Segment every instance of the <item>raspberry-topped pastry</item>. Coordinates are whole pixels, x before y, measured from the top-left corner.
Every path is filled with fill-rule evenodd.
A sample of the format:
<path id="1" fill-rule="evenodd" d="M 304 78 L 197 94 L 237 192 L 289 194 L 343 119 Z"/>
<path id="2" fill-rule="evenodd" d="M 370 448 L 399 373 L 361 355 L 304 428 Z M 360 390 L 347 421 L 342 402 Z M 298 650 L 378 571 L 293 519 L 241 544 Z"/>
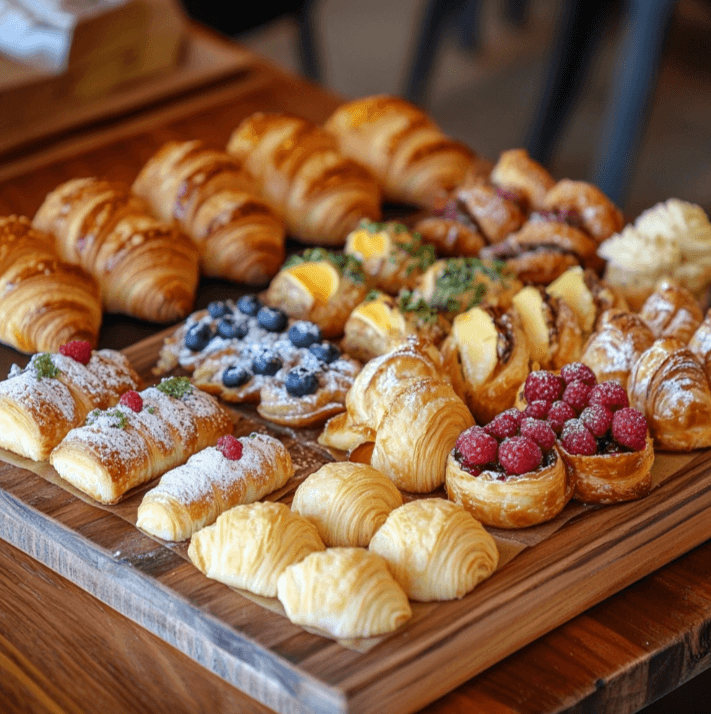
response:
<path id="1" fill-rule="evenodd" d="M 570 498 L 572 491 L 567 479 L 565 466 L 556 445 L 556 435 L 545 421 L 527 416 L 517 409 L 510 409 L 496 416 L 486 427 L 473 426 L 461 434 L 448 458 L 446 473 L 446 488 L 450 499 L 462 505 L 484 524 L 502 528 L 523 528 L 551 520 L 562 510 Z"/>

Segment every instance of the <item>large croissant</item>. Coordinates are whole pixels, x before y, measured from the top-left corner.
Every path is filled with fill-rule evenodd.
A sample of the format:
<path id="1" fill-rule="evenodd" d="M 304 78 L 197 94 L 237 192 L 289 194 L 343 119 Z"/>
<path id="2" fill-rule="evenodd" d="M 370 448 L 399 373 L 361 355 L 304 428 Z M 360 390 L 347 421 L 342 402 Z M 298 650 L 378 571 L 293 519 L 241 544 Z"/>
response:
<path id="1" fill-rule="evenodd" d="M 0 218 L 0 340 L 23 352 L 55 352 L 63 344 L 73 340 L 85 340 L 96 346 L 102 316 L 98 285 L 82 268 L 61 260 L 50 236 L 34 230 L 28 218 L 11 216 Z"/>
<path id="2" fill-rule="evenodd" d="M 192 309 L 198 278 L 198 252 L 191 240 L 177 228 L 153 219 L 146 201 L 131 193 L 126 185 L 93 178 L 71 180 L 59 186 L 48 195 L 33 220 L 34 227 L 55 234 L 57 246 L 64 259 L 81 266 L 98 280 L 103 306 L 108 312 L 118 312 L 154 322 L 170 322 L 185 317 Z"/>
<path id="3" fill-rule="evenodd" d="M 341 105 L 325 123 L 325 127 L 337 137 L 341 151 L 364 164 L 373 171 L 383 187 L 387 199 L 432 208 L 462 182 L 467 175 L 475 170 L 477 158 L 469 148 L 445 135 L 430 117 L 415 106 L 397 97 L 377 95 L 361 98 Z"/>
<path id="4" fill-rule="evenodd" d="M 375 179 L 367 169 L 341 153 L 333 136 L 321 128 L 301 118 L 280 114 L 255 113 L 244 120 L 232 134 L 227 149 L 254 176 L 262 196 L 285 217 L 288 233 L 298 240 L 325 245 L 343 245 L 347 234 L 364 218 L 380 220 L 380 189 Z"/>
<path id="5" fill-rule="evenodd" d="M 284 241 L 285 231 L 283 222 L 259 195 L 252 180 L 233 158 L 225 152 L 207 148 L 202 141 L 168 142 L 148 161 L 133 184 L 133 191 L 147 200 L 156 215 L 164 221 L 176 220 L 198 246 L 202 272 L 209 276 L 220 277 L 249 284 L 263 284 L 276 274 L 285 257 Z"/>

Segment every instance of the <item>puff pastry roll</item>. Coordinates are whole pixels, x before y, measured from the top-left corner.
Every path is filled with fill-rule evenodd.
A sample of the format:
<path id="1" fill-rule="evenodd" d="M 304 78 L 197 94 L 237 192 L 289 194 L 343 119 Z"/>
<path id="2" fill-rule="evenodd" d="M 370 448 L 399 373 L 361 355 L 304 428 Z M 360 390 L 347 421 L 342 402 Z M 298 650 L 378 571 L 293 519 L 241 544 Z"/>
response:
<path id="1" fill-rule="evenodd" d="M 312 553 L 299 562 L 286 568 L 278 580 L 278 596 L 290 621 L 298 625 L 315 628 L 338 638 L 362 638 L 386 634 L 397 629 L 411 618 L 412 612 L 406 594 L 391 575 L 383 558 L 362 548 L 330 548 L 324 551 Z"/>
<path id="2" fill-rule="evenodd" d="M 324 543 L 328 546 L 358 546 L 367 547 L 373 535 L 385 521 L 391 511 L 402 504 L 402 496 L 391 480 L 370 465 L 347 462 L 335 462 L 326 464 L 306 478 L 295 491 L 291 509 L 315 524 Z"/>
<path id="3" fill-rule="evenodd" d="M 703 312 L 695 297 L 691 292 L 669 280 L 662 280 L 640 308 L 639 315 L 649 327 L 655 338 L 668 337 L 676 337 L 686 345 L 703 320 Z"/>
<path id="4" fill-rule="evenodd" d="M 520 147 L 502 152 L 488 177 L 493 184 L 514 196 L 527 212 L 544 208 L 546 194 L 555 186 L 555 181 L 548 171 L 539 163 L 532 159 L 526 150 Z"/>
<path id="5" fill-rule="evenodd" d="M 30 221 L 23 216 L 0 217 L 0 340 L 24 353 L 57 351 L 61 345 L 74 340 L 88 341 L 92 346 L 96 346 L 102 315 L 98 284 L 81 268 L 61 260 L 54 246 L 53 238 L 32 228 Z"/>
<path id="6" fill-rule="evenodd" d="M 33 227 L 56 235 L 58 249 L 63 259 L 79 265 L 96 278 L 99 284 L 103 306 L 106 311 L 122 313 L 153 322 L 171 322 L 185 317 L 192 309 L 198 280 L 198 251 L 192 241 L 173 225 L 162 223 L 152 217 L 148 204 L 141 198 L 132 194 L 126 185 L 93 178 L 71 180 L 59 186 L 48 195 L 33 219 Z"/>
<path id="7" fill-rule="evenodd" d="M 111 350 L 92 351 L 86 364 L 60 353 L 39 353 L 32 356 L 26 368 L 22 369 L 15 365 L 11 368 L 8 378 L 0 383 L 0 447 L 36 461 L 46 460 L 54 447 L 75 427 L 81 425 L 89 412 L 94 409 L 106 409 L 116 404 L 124 391 L 141 388 L 141 379 L 122 353 Z"/>
<path id="8" fill-rule="evenodd" d="M 202 141 L 169 141 L 149 160 L 133 183 L 132 190 L 149 202 L 154 213 L 164 221 L 176 220 L 199 248 L 201 271 L 208 276 L 219 277 L 252 285 L 263 285 L 276 273 L 285 257 L 285 229 L 283 221 L 259 195 L 252 179 L 227 152 L 208 149 Z"/>
<path id="9" fill-rule="evenodd" d="M 380 220 L 380 189 L 375 179 L 367 169 L 339 151 L 336 139 L 326 131 L 304 119 L 283 114 L 267 114 L 258 112 L 245 119 L 231 135 L 227 148 L 255 179 L 262 196 L 285 218 L 288 234 L 301 241 L 325 245 L 343 245 L 346 236 L 357 224 L 361 218 Z"/>
<path id="10" fill-rule="evenodd" d="M 702 322 L 696 330 L 689 341 L 688 346 L 690 350 L 697 358 L 702 365 L 709 379 L 711 379 L 711 309 L 706 312 Z"/>
<path id="11" fill-rule="evenodd" d="M 438 255 L 444 257 L 476 257 L 486 244 L 486 240 L 477 226 L 470 220 L 462 215 L 457 209 L 456 201 L 452 200 L 446 202 L 442 208 L 433 210 L 433 215 L 418 220 L 414 225 L 414 230 L 421 235 L 426 242 L 434 246 Z"/>
<path id="12" fill-rule="evenodd" d="M 295 471 L 289 452 L 279 440 L 269 435 L 255 433 L 236 439 L 230 435 L 218 439 L 218 443 L 192 455 L 186 463 L 165 473 L 156 487 L 147 492 L 137 512 L 137 526 L 150 534 L 169 541 L 181 541 L 189 538 L 200 529 L 215 522 L 218 516 L 234 506 L 254 502 L 284 486 Z"/>
<path id="13" fill-rule="evenodd" d="M 196 567 L 208 577 L 233 587 L 243 589 L 262 596 L 273 597 L 277 596 L 277 580 L 286 567 L 299 562 L 312 553 L 326 549 L 314 525 L 288 508 L 285 504 L 276 502 L 257 502 L 250 504 L 236 506 L 219 516 L 215 523 L 199 531 L 192 537 L 188 551 L 188 556 Z"/>
<path id="14" fill-rule="evenodd" d="M 415 106 L 400 98 L 384 95 L 377 95 L 357 99 L 340 105 L 325 124 L 325 128 L 335 136 L 342 152 L 353 159 L 362 163 L 372 171 L 382 186 L 387 200 L 408 203 L 424 207 L 432 207 L 462 182 L 476 164 L 475 154 L 464 145 L 444 135 L 432 119 Z"/>
<path id="15" fill-rule="evenodd" d="M 193 454 L 216 442 L 219 437 L 231 433 L 233 426 L 229 413 L 211 396 L 193 387 L 185 377 L 175 377 L 121 400 L 115 408 L 90 412 L 84 425 L 71 430 L 50 454 L 50 462 L 62 478 L 100 503 L 115 503 L 130 489 L 145 483 L 184 462 Z"/>
<path id="16" fill-rule="evenodd" d="M 460 599 L 493 573 L 499 563 L 499 553 L 494 539 L 473 516 L 461 506 L 440 498 L 429 498 L 410 502 L 392 511 L 383 525 L 371 541 L 369 549 L 385 558 L 391 571 L 410 599 L 417 601 L 436 601 Z"/>

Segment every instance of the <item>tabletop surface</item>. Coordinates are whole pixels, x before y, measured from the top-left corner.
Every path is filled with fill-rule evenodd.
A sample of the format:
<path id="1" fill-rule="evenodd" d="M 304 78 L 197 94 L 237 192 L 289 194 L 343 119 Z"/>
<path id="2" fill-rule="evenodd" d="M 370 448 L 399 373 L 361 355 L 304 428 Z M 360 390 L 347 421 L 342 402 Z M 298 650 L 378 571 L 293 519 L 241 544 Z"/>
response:
<path id="1" fill-rule="evenodd" d="M 696 675 L 711 665 L 711 543 L 705 543 L 514 653 L 422 710 L 429 713 L 482 712 L 513 714 L 572 711 L 634 712 Z M 0 705 L 7 712 L 270 711 L 174 648 L 16 548 L 4 543 L 0 549 Z M 144 162 L 165 140 L 200 137 L 222 147 L 241 118 L 257 110 L 290 111 L 320 123 L 340 101 L 338 97 L 286 74 L 256 57 L 250 57 L 242 72 L 156 106 L 58 138 L 0 163 L 0 214 L 19 213 L 32 216 L 43 196 L 62 181 L 86 174 L 101 157 L 105 178 L 133 180 L 136 161 Z M 103 324 L 100 347 L 123 348 L 157 331 L 156 326 L 112 315 Z M 202 281 L 196 307 L 202 307 L 226 287 L 219 281 Z M 0 346 L 0 373 L 4 378 L 10 364 L 27 358 Z"/>

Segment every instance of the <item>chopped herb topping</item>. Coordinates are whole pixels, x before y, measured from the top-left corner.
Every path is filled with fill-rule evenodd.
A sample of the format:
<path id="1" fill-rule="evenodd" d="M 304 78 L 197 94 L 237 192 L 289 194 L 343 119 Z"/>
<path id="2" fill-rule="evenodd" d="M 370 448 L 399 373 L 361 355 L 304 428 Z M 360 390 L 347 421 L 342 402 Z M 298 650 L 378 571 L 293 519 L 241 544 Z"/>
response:
<path id="1" fill-rule="evenodd" d="M 436 279 L 434 292 L 430 302 L 431 306 L 440 310 L 453 311 L 465 311 L 481 302 L 486 292 L 486 282 L 479 282 L 482 276 L 493 282 L 502 282 L 505 277 L 503 273 L 505 266 L 504 261 L 493 261 L 489 263 L 485 263 L 476 258 L 455 258 L 447 260 L 443 271 Z M 463 297 L 468 299 L 462 304 Z"/>
<path id="2" fill-rule="evenodd" d="M 170 396 L 179 399 L 192 392 L 193 388 L 188 377 L 173 377 L 165 380 L 157 385 L 157 389 Z"/>
<path id="3" fill-rule="evenodd" d="M 437 321 L 438 315 L 438 310 L 428 305 L 422 297 L 418 297 L 410 290 L 403 290 L 398 297 L 397 302 L 398 309 L 403 313 L 415 313 L 419 319 L 426 324 L 433 324 Z"/>
<path id="4" fill-rule="evenodd" d="M 375 301 L 379 298 L 381 294 L 379 290 L 375 289 L 371 289 L 366 295 L 363 302 L 371 302 Z"/>
<path id="5" fill-rule="evenodd" d="M 42 353 L 34 360 L 34 367 L 36 372 L 37 380 L 39 381 L 43 378 L 55 378 L 60 372 L 59 368 L 53 363 L 51 354 L 47 353 Z"/>
<path id="6" fill-rule="evenodd" d="M 345 277 L 356 283 L 361 283 L 365 282 L 365 275 L 362 268 L 362 263 L 355 256 L 332 252 L 320 247 L 305 250 L 302 254 L 295 254 L 289 257 L 283 265 L 283 269 L 287 269 L 305 262 L 315 262 L 326 261 L 330 263 Z"/>
<path id="7" fill-rule="evenodd" d="M 153 414 L 151 415 L 155 414 L 155 407 L 152 405 L 151 405 L 147 407 L 147 409 L 148 413 Z"/>
<path id="8" fill-rule="evenodd" d="M 95 409 L 88 414 L 86 419 L 85 424 L 89 426 L 95 423 L 99 417 L 103 415 L 111 419 L 110 427 L 124 429 L 128 423 L 128 418 L 125 413 L 117 409 L 110 411 L 103 412 L 99 409 Z"/>

